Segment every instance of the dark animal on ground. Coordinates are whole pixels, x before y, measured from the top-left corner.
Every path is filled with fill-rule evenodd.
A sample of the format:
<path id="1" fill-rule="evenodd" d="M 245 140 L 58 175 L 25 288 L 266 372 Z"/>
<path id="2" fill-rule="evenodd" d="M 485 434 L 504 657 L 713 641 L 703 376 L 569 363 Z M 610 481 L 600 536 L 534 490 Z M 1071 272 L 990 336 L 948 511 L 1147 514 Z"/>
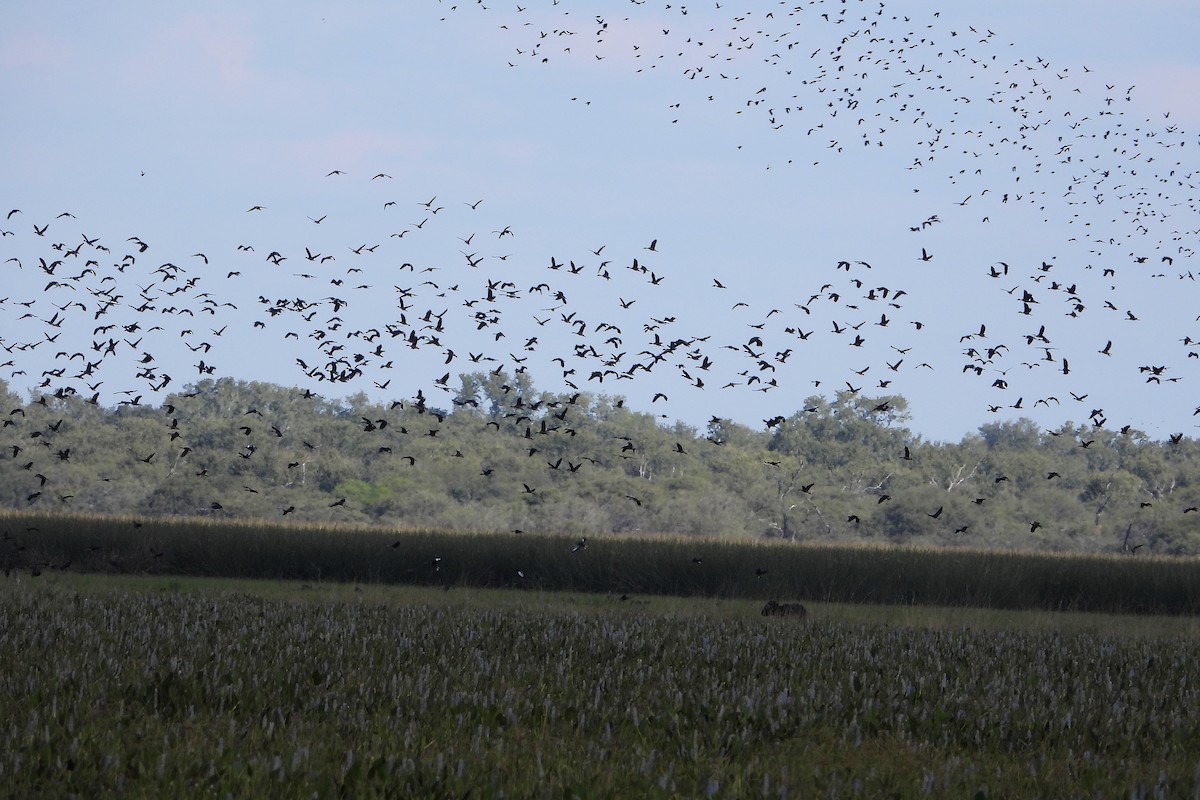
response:
<path id="1" fill-rule="evenodd" d="M 766 603 L 761 612 L 763 616 L 789 616 L 801 618 L 805 617 L 807 613 L 806 609 L 801 603 L 785 603 L 781 604 L 775 600 L 771 600 Z"/>

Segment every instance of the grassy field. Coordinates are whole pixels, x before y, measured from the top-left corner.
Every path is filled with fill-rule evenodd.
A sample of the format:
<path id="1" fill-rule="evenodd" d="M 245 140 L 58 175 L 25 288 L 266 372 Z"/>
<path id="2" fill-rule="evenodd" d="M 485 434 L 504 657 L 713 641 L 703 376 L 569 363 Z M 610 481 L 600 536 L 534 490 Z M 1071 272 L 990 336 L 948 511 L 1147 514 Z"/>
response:
<path id="1" fill-rule="evenodd" d="M 578 591 L 716 598 L 779 599 L 914 606 L 931 605 L 1152 614 L 1200 614 L 1200 558 L 1085 555 L 952 549 L 927 549 L 834 544 L 767 543 L 673 537 L 592 537 L 580 548 L 577 535 L 543 536 L 509 533 L 463 533 L 421 530 L 388 531 L 200 519 L 134 519 L 96 516 L 55 516 L 10 512 L 0 514 L 0 568 L 28 573 L 87 572 L 424 585 L 522 588 L 533 591 Z"/>
<path id="2" fill-rule="evenodd" d="M 1131 617 L 953 608 L 812 604 L 807 622 L 761 617 L 759 601 L 480 589 L 48 573 L 36 579 L 22 572 L 0 582 L 0 717 L 6 746 L 0 754 L 0 781 L 13 796 L 162 796 L 529 797 L 1043 797 L 1192 796 L 1200 786 L 1200 620 L 1184 617 Z"/>

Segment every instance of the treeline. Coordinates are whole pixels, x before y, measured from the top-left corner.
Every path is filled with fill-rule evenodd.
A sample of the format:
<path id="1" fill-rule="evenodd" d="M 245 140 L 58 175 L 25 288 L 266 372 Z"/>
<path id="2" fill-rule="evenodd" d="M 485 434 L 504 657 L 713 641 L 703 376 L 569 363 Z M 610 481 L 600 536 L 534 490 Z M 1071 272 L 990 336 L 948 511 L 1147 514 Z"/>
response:
<path id="1" fill-rule="evenodd" d="M 45 512 L 286 520 L 485 531 L 559 532 L 574 535 L 656 533 L 982 547 L 1173 554 L 1200 553 L 1200 462 L 1196 440 L 1180 436 L 1158 442 L 1137 431 L 1066 425 L 1050 432 L 1027 420 L 988 424 L 956 443 L 928 443 L 908 430 L 905 398 L 838 393 L 834 398 L 811 397 L 790 416 L 767 420 L 763 430 L 716 418 L 703 431 L 626 408 L 620 398 L 538 392 L 527 374 L 480 373 L 459 376 L 457 389 L 381 405 L 361 394 L 334 401 L 303 390 L 226 378 L 200 381 L 149 407 L 136 397 L 109 409 L 68 393 L 19 398 L 1 383 L 6 457 L 0 460 L 0 504 L 16 509 Z"/>

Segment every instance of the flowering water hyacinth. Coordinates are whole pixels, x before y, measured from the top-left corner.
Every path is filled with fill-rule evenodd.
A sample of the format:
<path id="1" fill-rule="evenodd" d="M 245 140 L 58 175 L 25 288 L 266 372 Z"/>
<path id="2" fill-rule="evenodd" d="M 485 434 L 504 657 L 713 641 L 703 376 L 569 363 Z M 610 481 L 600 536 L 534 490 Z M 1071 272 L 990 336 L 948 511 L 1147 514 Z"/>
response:
<path id="1" fill-rule="evenodd" d="M 128 587 L 20 577 L 0 584 L 0 714 L 6 746 L 0 757 L 0 778 L 14 795 L 37 796 L 397 796 L 717 796 L 976 796 L 1114 796 L 1155 789 L 1176 796 L 1195 790 L 1194 752 L 1200 752 L 1200 646 L 1194 638 L 860 624 L 812 615 L 804 625 L 780 625 L 762 618 L 752 603 L 633 604 L 610 598 L 496 592 L 472 603 L 455 592 L 282 586 L 218 591 L 198 583 L 158 579 Z"/>

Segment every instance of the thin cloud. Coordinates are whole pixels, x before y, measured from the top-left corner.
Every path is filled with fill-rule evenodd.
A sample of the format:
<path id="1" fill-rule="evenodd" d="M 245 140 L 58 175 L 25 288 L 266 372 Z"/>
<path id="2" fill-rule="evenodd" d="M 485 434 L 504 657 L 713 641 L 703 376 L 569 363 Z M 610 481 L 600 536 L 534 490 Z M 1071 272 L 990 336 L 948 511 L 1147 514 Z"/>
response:
<path id="1" fill-rule="evenodd" d="M 149 36 L 150 45 L 143 51 L 132 56 L 123 65 L 130 80 L 150 85 L 168 83 L 228 93 L 244 93 L 256 89 L 269 79 L 253 67 L 254 41 L 232 18 L 214 19 L 195 12 L 178 19 Z"/>
<path id="2" fill-rule="evenodd" d="M 0 69 L 11 70 L 34 69 L 39 70 L 60 69 L 73 60 L 74 54 L 71 47 L 62 41 L 39 34 L 16 36 L 0 37 Z"/>
<path id="3" fill-rule="evenodd" d="M 370 130 L 345 130 L 329 134 L 295 140 L 283 147 L 287 159 L 297 167 L 315 173 L 336 168 L 348 171 L 374 168 L 383 163 L 394 163 L 398 157 L 417 158 L 433 149 L 433 142 L 419 138 Z"/>
<path id="4" fill-rule="evenodd" d="M 1200 122 L 1200 65 L 1161 65 L 1130 67 L 1131 82 L 1136 86 L 1134 93 L 1136 100 L 1151 119 L 1163 120 L 1162 114 L 1169 113 L 1168 121 L 1193 124 Z"/>

